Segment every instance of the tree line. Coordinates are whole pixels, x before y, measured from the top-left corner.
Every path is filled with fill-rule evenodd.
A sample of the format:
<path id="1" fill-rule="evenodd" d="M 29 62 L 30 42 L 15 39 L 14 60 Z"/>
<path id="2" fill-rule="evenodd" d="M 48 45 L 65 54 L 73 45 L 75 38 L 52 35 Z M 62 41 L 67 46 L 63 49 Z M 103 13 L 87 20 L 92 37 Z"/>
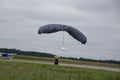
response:
<path id="1" fill-rule="evenodd" d="M 48 57 L 53 58 L 55 55 L 47 53 L 41 52 L 29 51 L 25 51 L 14 49 L 0 48 L 0 52 L 3 53 L 11 53 L 19 55 L 31 56 L 42 57 Z"/>
<path id="2" fill-rule="evenodd" d="M 53 54 L 42 52 L 28 51 L 24 51 L 15 49 L 1 48 L 0 47 L 0 52 L 3 53 L 14 53 L 18 55 L 32 56 L 41 57 L 45 57 L 54 58 L 55 55 Z M 107 63 L 112 64 L 120 64 L 120 61 L 112 60 L 98 60 L 85 58 L 79 57 L 81 58 L 69 57 L 63 57 L 61 56 L 62 59 L 66 59 L 75 60 L 82 61 L 95 62 Z"/>

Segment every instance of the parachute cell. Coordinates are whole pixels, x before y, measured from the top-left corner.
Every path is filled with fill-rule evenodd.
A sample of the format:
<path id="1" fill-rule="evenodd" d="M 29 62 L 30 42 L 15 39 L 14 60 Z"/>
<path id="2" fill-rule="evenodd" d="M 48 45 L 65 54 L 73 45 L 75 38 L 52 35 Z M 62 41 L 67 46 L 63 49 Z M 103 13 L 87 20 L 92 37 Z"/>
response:
<path id="1" fill-rule="evenodd" d="M 47 33 L 45 34 L 54 33 L 60 31 L 65 31 L 69 33 L 72 37 L 79 41 L 83 44 L 86 44 L 87 40 L 86 36 L 77 29 L 71 26 L 59 24 L 49 24 L 44 26 L 43 26 L 39 28 L 38 33 L 39 34 Z"/>

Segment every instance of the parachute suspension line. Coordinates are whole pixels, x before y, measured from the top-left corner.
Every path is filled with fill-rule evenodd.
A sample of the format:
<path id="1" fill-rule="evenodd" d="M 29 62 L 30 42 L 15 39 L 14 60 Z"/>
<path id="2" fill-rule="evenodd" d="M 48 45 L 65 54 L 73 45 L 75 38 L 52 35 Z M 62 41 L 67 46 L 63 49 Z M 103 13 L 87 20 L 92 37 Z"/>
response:
<path id="1" fill-rule="evenodd" d="M 65 46 L 64 39 L 64 33 L 63 31 L 63 35 L 62 38 L 63 36 L 62 40 L 63 39 L 62 43 L 63 43 L 62 51 L 65 51 L 65 47 L 63 46 Z"/>
<path id="2" fill-rule="evenodd" d="M 63 48 L 65 46 L 64 41 L 64 31 L 63 34 Z"/>

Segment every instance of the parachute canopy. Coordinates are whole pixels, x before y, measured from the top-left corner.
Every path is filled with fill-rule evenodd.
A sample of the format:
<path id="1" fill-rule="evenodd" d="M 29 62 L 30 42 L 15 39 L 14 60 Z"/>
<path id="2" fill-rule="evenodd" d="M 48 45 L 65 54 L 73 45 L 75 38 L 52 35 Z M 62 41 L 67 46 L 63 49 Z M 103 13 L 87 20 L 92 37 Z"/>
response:
<path id="1" fill-rule="evenodd" d="M 49 24 L 47 25 L 41 26 L 38 31 L 38 34 L 47 33 L 45 34 L 54 33 L 60 31 L 65 31 L 69 33 L 72 37 L 79 41 L 83 44 L 86 44 L 87 40 L 86 36 L 77 29 L 71 26 L 59 24 Z"/>

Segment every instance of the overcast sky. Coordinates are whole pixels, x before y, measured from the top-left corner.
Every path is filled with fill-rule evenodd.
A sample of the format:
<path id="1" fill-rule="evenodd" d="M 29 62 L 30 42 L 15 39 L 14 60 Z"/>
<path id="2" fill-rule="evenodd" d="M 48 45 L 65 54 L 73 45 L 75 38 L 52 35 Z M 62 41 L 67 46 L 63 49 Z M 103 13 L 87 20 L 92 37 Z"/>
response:
<path id="1" fill-rule="evenodd" d="M 107 59 L 120 60 L 120 1 L 118 0 L 0 0 L 0 48 L 14 48 L 22 50 L 35 51 L 45 52 L 54 54 L 62 56 L 79 57 L 89 58 L 94 59 Z M 47 24 L 64 24 L 73 26 L 79 30 L 84 34 L 85 34 L 88 39 L 86 46 L 82 44 L 69 35 L 68 33 L 64 32 L 65 36 L 65 43 L 66 51 L 61 51 L 62 45 L 62 38 L 63 32 L 54 33 L 52 34 L 48 34 L 38 35 L 37 33 L 40 26 L 46 25 Z"/>

